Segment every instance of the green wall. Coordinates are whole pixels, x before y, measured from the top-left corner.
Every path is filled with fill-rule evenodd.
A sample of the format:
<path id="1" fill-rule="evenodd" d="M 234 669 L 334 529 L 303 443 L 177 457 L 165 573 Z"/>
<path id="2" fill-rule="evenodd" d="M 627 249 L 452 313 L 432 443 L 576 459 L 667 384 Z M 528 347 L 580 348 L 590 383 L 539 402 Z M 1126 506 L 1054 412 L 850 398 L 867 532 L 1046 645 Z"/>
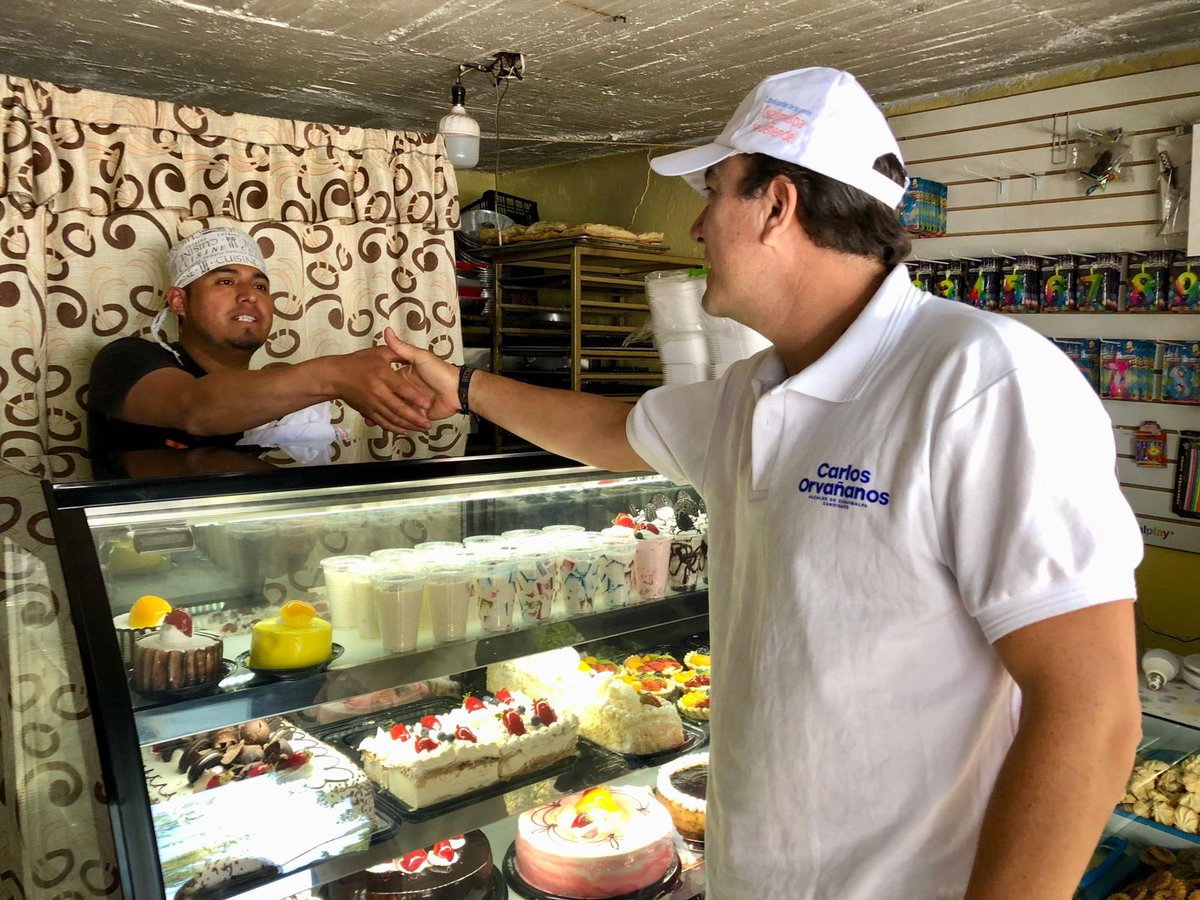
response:
<path id="1" fill-rule="evenodd" d="M 650 172 L 647 153 L 635 152 L 612 155 L 556 165 L 500 173 L 499 182 L 501 192 L 537 201 L 540 219 L 576 223 L 594 222 L 622 226 L 636 232 L 661 231 L 673 254 L 702 257 L 702 249 L 688 234 L 691 224 L 703 206 L 703 198 L 679 178 L 667 178 Z M 465 206 L 496 185 L 493 172 L 482 168 L 457 172 L 461 203 Z"/>

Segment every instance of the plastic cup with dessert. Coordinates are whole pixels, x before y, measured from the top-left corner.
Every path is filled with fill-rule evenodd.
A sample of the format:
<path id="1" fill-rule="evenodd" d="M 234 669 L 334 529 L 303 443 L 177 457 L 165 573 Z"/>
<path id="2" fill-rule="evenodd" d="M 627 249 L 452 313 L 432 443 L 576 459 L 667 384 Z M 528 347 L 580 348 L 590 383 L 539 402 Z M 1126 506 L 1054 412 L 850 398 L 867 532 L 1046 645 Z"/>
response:
<path id="1" fill-rule="evenodd" d="M 369 557 L 362 555 L 341 555 L 327 557 L 319 562 L 324 574 L 326 597 L 330 612 L 331 625 L 335 628 L 352 628 L 357 626 L 355 602 L 351 572 L 353 566 L 369 561 Z"/>
<path id="2" fill-rule="evenodd" d="M 466 637 L 472 575 L 472 567 L 459 561 L 446 561 L 427 570 L 425 584 L 425 597 L 430 609 L 431 621 L 434 640 L 438 642 L 460 641 Z"/>
<path id="3" fill-rule="evenodd" d="M 533 537 L 542 534 L 541 529 L 531 528 L 519 528 L 517 529 L 512 529 L 501 532 L 501 536 L 508 539 Z"/>
<path id="4" fill-rule="evenodd" d="M 393 547 L 372 551 L 369 555 L 370 559 L 383 565 L 414 568 L 420 565 L 422 553 L 413 548 Z"/>
<path id="5" fill-rule="evenodd" d="M 635 590 L 634 563 L 636 555 L 636 541 L 631 534 L 627 536 L 607 536 L 600 542 L 600 552 L 597 562 L 597 590 L 596 603 L 597 607 L 619 608 L 628 605 Z"/>
<path id="6" fill-rule="evenodd" d="M 602 549 L 599 541 L 585 533 L 580 533 L 572 540 L 564 541 L 561 546 L 561 560 L 560 564 L 562 591 L 565 612 L 569 616 L 589 614 L 595 610 L 599 579 L 598 564 Z"/>
<path id="7" fill-rule="evenodd" d="M 515 556 L 516 570 L 515 576 L 517 604 L 521 611 L 523 625 L 535 625 L 549 620 L 553 616 L 556 577 L 559 557 L 554 552 L 527 545 L 518 549 Z"/>
<path id="8" fill-rule="evenodd" d="M 473 546 L 490 544 L 502 542 L 504 537 L 498 534 L 480 534 L 464 537 L 461 542 L 463 546 L 468 548 Z"/>
<path id="9" fill-rule="evenodd" d="M 472 568 L 472 585 L 480 625 L 485 632 L 493 633 L 509 631 L 513 625 L 513 613 L 516 596 L 516 562 L 510 558 L 506 560 L 488 559 L 478 561 Z"/>
<path id="10" fill-rule="evenodd" d="M 669 576 L 672 540 L 671 535 L 642 531 L 636 540 L 635 551 L 634 576 L 638 595 L 642 601 L 650 601 L 662 599 L 666 596 Z"/>
<path id="11" fill-rule="evenodd" d="M 408 567 L 382 564 L 371 574 L 371 584 L 374 597 L 379 629 L 384 649 L 393 653 L 413 651 L 417 647 L 423 606 L 425 599 L 426 577 Z"/>
<path id="12" fill-rule="evenodd" d="M 544 533 L 550 534 L 561 533 L 572 533 L 585 532 L 586 528 L 582 525 L 566 524 L 554 524 L 543 526 L 540 530 Z"/>
<path id="13" fill-rule="evenodd" d="M 695 588 L 700 573 L 704 566 L 703 562 L 704 550 L 703 537 L 699 531 L 692 530 L 671 534 L 671 545 L 669 565 L 669 582 L 671 587 L 682 590 L 690 590 Z"/>

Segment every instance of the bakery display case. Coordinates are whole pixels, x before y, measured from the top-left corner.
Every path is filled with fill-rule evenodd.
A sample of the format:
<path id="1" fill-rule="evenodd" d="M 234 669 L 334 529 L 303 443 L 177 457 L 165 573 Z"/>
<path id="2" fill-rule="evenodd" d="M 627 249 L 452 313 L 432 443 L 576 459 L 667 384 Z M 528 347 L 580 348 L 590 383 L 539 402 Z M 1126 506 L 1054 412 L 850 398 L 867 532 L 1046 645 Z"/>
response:
<path id="1" fill-rule="evenodd" d="M 539 453 L 393 464 L 355 464 L 249 473 L 43 485 L 90 697 L 120 873 L 127 897 L 287 897 L 315 890 L 323 898 L 383 896 L 394 879 L 467 867 L 503 897 L 504 836 L 527 810 L 579 802 L 594 812 L 570 817 L 586 824 L 651 793 L 659 765 L 704 749 L 707 739 L 707 596 L 704 586 L 707 517 L 695 494 L 656 475 L 608 473 Z M 675 852 L 663 889 L 695 877 L 697 859 L 675 835 Z M 474 868 L 480 827 L 493 830 L 494 871 Z M 608 864 L 639 871 L 649 852 Z M 660 863 L 663 834 L 646 834 Z M 609 784 L 607 800 L 589 791 Z"/>

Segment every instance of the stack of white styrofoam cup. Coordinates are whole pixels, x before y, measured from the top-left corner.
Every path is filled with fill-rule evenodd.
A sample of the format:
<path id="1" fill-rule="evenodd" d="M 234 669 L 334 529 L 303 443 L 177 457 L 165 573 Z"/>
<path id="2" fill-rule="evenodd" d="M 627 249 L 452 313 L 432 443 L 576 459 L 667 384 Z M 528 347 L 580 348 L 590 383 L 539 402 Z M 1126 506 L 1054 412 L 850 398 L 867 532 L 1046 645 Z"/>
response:
<path id="1" fill-rule="evenodd" d="M 684 384 L 708 380 L 709 372 L 708 349 L 701 320 L 702 312 L 700 305 L 705 286 L 705 277 L 692 275 L 686 270 L 667 270 L 647 273 L 645 277 L 647 301 L 649 305 L 655 341 L 663 368 L 665 384 Z"/>
<path id="2" fill-rule="evenodd" d="M 730 365 L 738 360 L 746 358 L 770 346 L 770 342 L 756 331 L 730 318 L 712 316 L 702 310 L 700 316 L 708 350 L 709 364 L 709 378 L 719 379 Z"/>

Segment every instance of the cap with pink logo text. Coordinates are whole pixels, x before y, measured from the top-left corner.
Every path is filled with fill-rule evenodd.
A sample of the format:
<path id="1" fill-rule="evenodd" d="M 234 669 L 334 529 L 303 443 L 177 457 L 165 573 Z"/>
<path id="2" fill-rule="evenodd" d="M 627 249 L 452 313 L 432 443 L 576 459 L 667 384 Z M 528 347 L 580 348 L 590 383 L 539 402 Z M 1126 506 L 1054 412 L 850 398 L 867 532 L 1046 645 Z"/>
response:
<path id="1" fill-rule="evenodd" d="M 704 170 L 738 153 L 760 153 L 807 168 L 865 192 L 891 208 L 898 206 L 906 189 L 872 167 L 878 157 L 891 153 L 902 161 L 899 147 L 880 109 L 851 74 L 837 69 L 813 67 L 773 75 L 763 80 L 745 97 L 720 135 L 712 143 L 652 159 L 651 166 L 659 175 L 682 176 L 697 190 L 702 190 Z"/>

